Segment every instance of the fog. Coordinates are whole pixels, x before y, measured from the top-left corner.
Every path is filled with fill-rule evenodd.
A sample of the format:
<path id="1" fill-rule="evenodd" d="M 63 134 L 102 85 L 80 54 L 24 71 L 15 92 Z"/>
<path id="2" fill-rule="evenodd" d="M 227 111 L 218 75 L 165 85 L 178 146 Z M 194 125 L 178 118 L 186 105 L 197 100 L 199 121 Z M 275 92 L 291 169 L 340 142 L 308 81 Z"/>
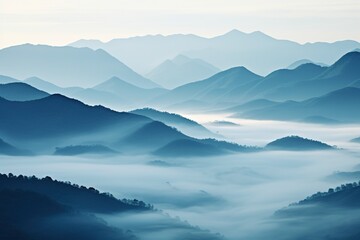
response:
<path id="1" fill-rule="evenodd" d="M 91 186 L 105 192 L 110 192 L 118 198 L 136 198 L 152 204 L 171 216 L 186 220 L 192 225 L 223 235 L 228 239 L 250 239 L 272 226 L 269 222 L 274 212 L 319 191 L 326 191 L 331 187 L 335 187 L 343 182 L 326 181 L 326 177 L 337 171 L 354 171 L 359 162 L 360 144 L 350 143 L 349 140 L 360 135 L 360 125 L 344 125 L 328 126 L 268 121 L 234 120 L 230 120 L 242 126 L 226 127 L 206 126 L 211 130 L 222 135 L 227 139 L 241 144 L 262 146 L 277 138 L 289 135 L 297 135 L 322 141 L 344 149 L 335 151 L 299 152 L 274 151 L 270 152 L 244 153 L 217 157 L 197 158 L 163 158 L 148 156 L 74 157 L 49 156 L 33 157 L 0 157 L 1 172 L 28 175 L 35 175 L 39 177 L 50 176 L 55 179 L 76 183 L 80 185 Z M 203 123 L 215 120 L 229 120 L 225 116 L 216 115 L 206 116 L 195 115 L 190 117 Z M 138 216 L 128 220 L 125 229 L 131 229 L 131 221 L 139 221 L 140 217 L 145 223 L 151 219 L 156 222 L 156 217 Z M 110 225 L 126 224 L 114 215 L 106 218 Z M 158 165 L 152 163 L 156 160 L 161 160 Z M 150 239 L 145 235 L 140 239 Z"/>

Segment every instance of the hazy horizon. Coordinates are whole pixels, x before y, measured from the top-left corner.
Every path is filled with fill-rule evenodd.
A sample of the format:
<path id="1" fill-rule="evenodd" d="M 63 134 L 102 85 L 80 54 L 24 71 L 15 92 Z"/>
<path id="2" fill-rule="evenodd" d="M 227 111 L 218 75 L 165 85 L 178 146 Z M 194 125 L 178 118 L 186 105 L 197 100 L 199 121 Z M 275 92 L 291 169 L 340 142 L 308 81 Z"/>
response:
<path id="1" fill-rule="evenodd" d="M 65 45 L 80 39 L 98 39 L 105 42 L 115 38 L 161 34 L 165 35 L 178 34 L 193 34 L 206 37 L 211 37 L 223 34 L 233 29 L 237 29 L 246 33 L 260 31 L 278 39 L 285 39 L 301 43 L 312 42 L 331 42 L 350 39 L 351 40 L 360 41 L 360 28 L 356 28 L 356 22 L 360 22 L 360 17 L 358 13 L 360 9 L 360 3 L 354 0 L 334 1 L 319 0 L 315 1 L 306 0 L 299 3 L 291 3 L 283 0 L 267 1 L 260 0 L 252 1 L 245 0 L 237 1 L 232 0 L 220 1 L 172 1 L 158 0 L 154 2 L 140 1 L 134 2 L 127 0 L 116 1 L 108 0 L 102 2 L 90 1 L 65 2 L 57 0 L 51 1 L 37 0 L 30 3 L 24 3 L 19 0 L 12 1 L 0 0 L 0 48 L 26 43 L 54 45 Z"/>

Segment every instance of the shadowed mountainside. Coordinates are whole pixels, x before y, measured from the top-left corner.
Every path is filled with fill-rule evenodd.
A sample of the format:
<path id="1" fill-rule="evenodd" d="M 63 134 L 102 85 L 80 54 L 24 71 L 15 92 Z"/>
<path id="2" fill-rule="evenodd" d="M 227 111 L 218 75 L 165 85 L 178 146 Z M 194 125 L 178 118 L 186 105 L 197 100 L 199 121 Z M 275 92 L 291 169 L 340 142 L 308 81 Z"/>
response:
<path id="1" fill-rule="evenodd" d="M 1 84 L 0 85 L 0 97 L 12 101 L 26 101 L 40 99 L 49 96 L 49 94 L 43 91 L 41 91 L 27 84 L 19 82 L 11 82 L 13 83 Z"/>

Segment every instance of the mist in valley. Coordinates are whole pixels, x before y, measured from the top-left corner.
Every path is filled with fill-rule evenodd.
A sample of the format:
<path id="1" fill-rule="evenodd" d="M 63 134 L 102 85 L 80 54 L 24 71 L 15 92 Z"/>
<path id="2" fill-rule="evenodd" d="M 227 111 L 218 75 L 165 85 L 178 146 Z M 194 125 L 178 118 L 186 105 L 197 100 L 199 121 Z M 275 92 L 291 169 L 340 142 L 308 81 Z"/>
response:
<path id="1" fill-rule="evenodd" d="M 76 183 L 80 185 L 91 186 L 103 192 L 109 192 L 118 198 L 138 199 L 151 204 L 173 218 L 178 218 L 202 229 L 206 229 L 228 239 L 264 239 L 264 235 L 281 233 L 279 221 L 273 218 L 274 212 L 315 193 L 334 187 L 348 181 L 328 181 L 327 177 L 337 171 L 354 172 L 359 162 L 359 146 L 355 143 L 349 142 L 360 129 L 360 125 L 344 125 L 334 126 L 284 122 L 229 119 L 222 115 L 192 115 L 191 118 L 202 123 L 215 133 L 222 135 L 228 141 L 249 145 L 262 146 L 275 139 L 283 136 L 296 135 L 320 140 L 330 145 L 335 145 L 340 149 L 327 151 L 263 151 L 251 153 L 240 153 L 221 156 L 176 158 L 154 156 L 149 154 L 141 155 L 120 154 L 116 155 L 85 155 L 73 157 L 47 155 L 32 157 L 8 157 L 0 156 L 1 172 L 41 177 L 50 176 L 55 179 Z M 116 217 L 116 215 L 101 215 L 110 226 L 116 226 L 139 233 L 142 239 L 155 239 L 179 236 L 173 227 L 166 231 L 156 231 L 152 229 L 138 229 L 139 226 L 145 226 L 149 223 L 168 224 L 156 214 L 142 214 L 125 217 Z M 227 120 L 240 124 L 233 127 L 217 127 L 205 123 L 213 120 Z M 297 231 L 290 228 L 289 231 Z"/>

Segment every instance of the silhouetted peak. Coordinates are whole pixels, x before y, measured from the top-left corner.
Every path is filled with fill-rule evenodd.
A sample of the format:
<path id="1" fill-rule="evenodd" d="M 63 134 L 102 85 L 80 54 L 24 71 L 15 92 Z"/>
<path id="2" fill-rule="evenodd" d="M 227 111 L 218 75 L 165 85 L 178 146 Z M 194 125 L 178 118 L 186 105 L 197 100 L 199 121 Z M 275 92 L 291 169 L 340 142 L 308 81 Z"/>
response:
<path id="1" fill-rule="evenodd" d="M 234 29 L 224 34 L 223 36 L 235 36 L 233 37 L 239 36 L 243 36 L 247 34 L 236 29 Z"/>

